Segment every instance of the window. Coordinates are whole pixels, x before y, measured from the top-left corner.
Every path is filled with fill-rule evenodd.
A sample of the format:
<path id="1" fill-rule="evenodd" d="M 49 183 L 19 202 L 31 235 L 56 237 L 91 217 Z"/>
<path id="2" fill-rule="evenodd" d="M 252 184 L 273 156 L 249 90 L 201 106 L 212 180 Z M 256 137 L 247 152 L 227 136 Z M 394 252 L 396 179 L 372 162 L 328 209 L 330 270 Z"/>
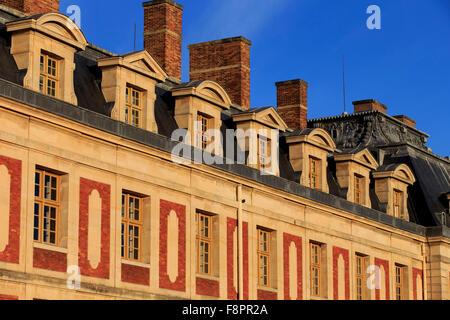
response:
<path id="1" fill-rule="evenodd" d="M 367 257 L 362 255 L 357 254 L 356 257 L 356 283 L 355 281 L 356 289 L 356 299 L 359 300 L 365 300 L 369 297 L 366 293 L 366 285 L 365 287 L 366 280 L 365 273 L 366 275 L 367 263 Z"/>
<path id="2" fill-rule="evenodd" d="M 394 196 L 393 203 L 393 207 L 394 217 L 403 219 L 404 217 L 402 208 L 403 196 L 402 192 L 397 190 L 394 190 L 393 198 Z"/>
<path id="3" fill-rule="evenodd" d="M 262 136 L 258 135 L 258 148 L 257 152 L 258 168 L 260 170 L 264 170 L 269 165 L 270 161 L 270 155 L 269 151 L 270 143 L 270 139 L 267 138 Z"/>
<path id="4" fill-rule="evenodd" d="M 35 185 L 34 220 L 33 237 L 34 241 L 46 244 L 57 245 L 59 216 L 60 206 L 60 176 L 55 174 L 50 173 L 43 170 L 35 170 Z"/>
<path id="5" fill-rule="evenodd" d="M 404 279 L 404 272 L 405 268 L 404 267 L 399 265 L 395 265 L 395 294 L 396 300 L 404 300 L 405 289 L 404 286 L 405 286 Z"/>
<path id="6" fill-rule="evenodd" d="M 41 52 L 40 59 L 40 69 L 39 88 L 40 92 L 50 96 L 57 97 L 58 93 L 59 76 L 58 71 L 59 73 L 59 64 L 57 59 Z"/>
<path id="7" fill-rule="evenodd" d="M 363 181 L 364 181 L 363 177 L 356 175 L 355 174 L 354 185 L 354 199 L 355 203 L 359 204 L 363 204 Z"/>
<path id="8" fill-rule="evenodd" d="M 125 118 L 125 122 L 134 126 L 140 127 L 142 122 L 141 120 L 142 114 L 142 92 L 131 87 L 127 86 L 126 89 L 126 101 Z"/>
<path id="9" fill-rule="evenodd" d="M 207 133 L 207 132 L 210 128 L 211 124 L 211 118 L 204 115 L 200 113 L 198 113 L 197 117 L 196 138 L 197 136 L 196 143 L 196 147 L 201 149 L 204 150 L 207 148 L 210 139 Z"/>
<path id="10" fill-rule="evenodd" d="M 258 229 L 258 248 L 257 252 L 258 256 L 258 283 L 260 286 L 269 287 L 270 285 L 270 253 L 271 249 L 270 244 L 270 232 L 264 230 Z"/>
<path id="11" fill-rule="evenodd" d="M 121 257 L 127 260 L 140 261 L 141 259 L 142 236 L 143 228 L 143 198 L 126 193 L 122 193 L 122 205 L 121 244 Z"/>
<path id="12" fill-rule="evenodd" d="M 311 243 L 310 246 L 311 256 L 311 260 L 310 262 L 311 266 L 310 270 L 311 284 L 311 296 L 318 297 L 322 296 L 321 295 L 321 247 L 320 245 L 315 243 Z"/>
<path id="13" fill-rule="evenodd" d="M 212 250 L 212 217 L 201 213 L 197 213 L 197 246 L 198 256 L 197 262 L 198 268 L 197 272 L 200 274 L 211 275 L 212 268 L 211 264 Z"/>
<path id="14" fill-rule="evenodd" d="M 310 158 L 310 173 L 309 171 L 310 177 L 310 187 L 314 189 L 320 189 L 320 169 L 321 161 L 315 158 L 311 157 Z"/>

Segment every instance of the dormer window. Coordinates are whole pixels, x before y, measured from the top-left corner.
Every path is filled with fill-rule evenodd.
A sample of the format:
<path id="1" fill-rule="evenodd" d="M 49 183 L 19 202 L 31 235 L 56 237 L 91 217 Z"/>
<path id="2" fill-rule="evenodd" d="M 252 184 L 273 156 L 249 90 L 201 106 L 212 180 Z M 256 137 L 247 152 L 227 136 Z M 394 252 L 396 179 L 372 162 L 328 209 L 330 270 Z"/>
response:
<path id="1" fill-rule="evenodd" d="M 310 157 L 310 171 L 309 169 L 310 175 L 310 188 L 316 189 L 320 190 L 320 183 L 321 179 L 320 176 L 321 164 L 321 160 L 317 159 L 313 157 Z"/>
<path id="2" fill-rule="evenodd" d="M 210 142 L 210 138 L 208 135 L 208 131 L 211 127 L 211 117 L 201 113 L 198 113 L 197 116 L 196 138 L 196 147 L 203 150 L 206 150 Z"/>
<path id="3" fill-rule="evenodd" d="M 409 215 L 407 207 L 408 191 L 408 187 L 414 184 L 416 180 L 412 171 L 406 164 L 386 164 L 380 167 L 379 167 L 377 171 L 372 174 L 375 180 L 375 192 L 381 204 L 386 207 L 386 213 L 400 219 L 409 220 Z"/>
<path id="4" fill-rule="evenodd" d="M 140 127 L 142 122 L 142 92 L 127 85 L 126 90 L 126 101 L 125 118 L 125 122 L 134 126 Z"/>
<path id="5" fill-rule="evenodd" d="M 364 191 L 363 193 L 364 187 L 364 179 L 362 176 L 356 175 L 355 174 L 354 181 L 354 195 L 355 203 L 363 205 L 363 201 Z"/>
<path id="6" fill-rule="evenodd" d="M 41 53 L 40 58 L 40 69 L 39 88 L 40 92 L 47 95 L 54 97 L 58 97 L 59 77 L 59 64 L 58 60 L 54 57 L 44 53 Z"/>

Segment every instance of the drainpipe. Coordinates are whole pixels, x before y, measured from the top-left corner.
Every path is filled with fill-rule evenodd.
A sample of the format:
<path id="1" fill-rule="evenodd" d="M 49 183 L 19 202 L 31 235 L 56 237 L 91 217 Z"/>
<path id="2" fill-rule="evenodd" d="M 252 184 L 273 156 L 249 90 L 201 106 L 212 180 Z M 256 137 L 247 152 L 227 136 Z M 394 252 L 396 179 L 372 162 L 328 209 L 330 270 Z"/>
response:
<path id="1" fill-rule="evenodd" d="M 237 199 L 238 203 L 237 222 L 237 258 L 238 270 L 237 275 L 238 293 L 237 291 L 238 300 L 243 300 L 243 245 L 242 222 L 242 206 L 243 202 L 242 197 L 242 186 L 240 183 L 237 188 Z"/>
<path id="2" fill-rule="evenodd" d="M 423 298 L 424 300 L 428 300 L 428 290 L 427 271 L 427 257 L 428 253 L 426 249 L 427 243 L 423 243 L 422 246 L 423 266 L 422 271 L 423 269 Z M 432 288 L 430 288 L 430 300 L 431 298 L 432 292 Z"/>

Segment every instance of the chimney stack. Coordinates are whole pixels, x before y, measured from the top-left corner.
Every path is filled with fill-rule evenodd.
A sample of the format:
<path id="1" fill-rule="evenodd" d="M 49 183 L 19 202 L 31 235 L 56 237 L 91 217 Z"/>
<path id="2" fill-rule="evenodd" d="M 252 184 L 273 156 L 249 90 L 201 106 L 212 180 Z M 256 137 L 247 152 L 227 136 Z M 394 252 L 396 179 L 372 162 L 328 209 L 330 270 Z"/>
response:
<path id="1" fill-rule="evenodd" d="M 0 0 L 0 4 L 19 11 L 27 15 L 32 15 L 45 13 L 52 12 L 59 12 L 59 0 Z"/>
<path id="2" fill-rule="evenodd" d="M 414 129 L 416 125 L 416 121 L 404 115 L 398 115 L 393 117 L 407 125 L 413 127 Z"/>
<path id="3" fill-rule="evenodd" d="M 308 83 L 300 79 L 278 82 L 275 84 L 277 88 L 277 111 L 289 128 L 295 130 L 307 128 L 307 95 Z"/>
<path id="4" fill-rule="evenodd" d="M 379 102 L 373 99 L 368 99 L 370 100 L 353 101 L 354 109 L 354 113 L 362 112 L 367 111 L 374 111 L 376 110 L 386 114 L 387 107 Z"/>
<path id="5" fill-rule="evenodd" d="M 190 53 L 190 81 L 201 80 L 211 80 L 216 82 L 225 89 L 233 103 L 237 104 L 246 109 L 250 109 L 250 50 L 251 42 L 243 37 L 234 37 L 225 39 L 195 44 L 188 46 Z"/>
<path id="6" fill-rule="evenodd" d="M 168 75 L 177 79 L 181 79 L 181 54 L 182 32 L 182 18 L 183 6 L 171 0 L 154 0 L 143 3 L 144 11 L 144 47 L 161 66 L 166 71 Z"/>

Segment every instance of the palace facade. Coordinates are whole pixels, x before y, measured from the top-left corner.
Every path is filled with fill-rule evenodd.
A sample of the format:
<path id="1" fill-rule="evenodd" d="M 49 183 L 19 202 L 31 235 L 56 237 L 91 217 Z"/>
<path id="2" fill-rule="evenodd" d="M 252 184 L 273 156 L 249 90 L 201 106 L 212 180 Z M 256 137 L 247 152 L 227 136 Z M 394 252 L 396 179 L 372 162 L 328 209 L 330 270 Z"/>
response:
<path id="1" fill-rule="evenodd" d="M 385 105 L 372 99 L 354 102 L 354 113 L 319 119 L 308 119 L 308 83 L 300 79 L 276 82 L 277 107 L 250 108 L 250 41 L 241 36 L 190 45 L 190 83 L 181 82 L 182 6 L 170 0 L 144 2 L 144 51 L 117 55 L 89 43 L 74 22 L 59 12 L 59 0 L 0 0 L 0 299 L 162 299 L 423 300 L 450 299 L 450 160 L 434 154 L 426 145 L 429 136 L 415 127 L 415 121 L 403 115 L 389 116 Z M 200 154 L 203 161 L 190 161 Z M 226 132 L 244 132 L 232 136 Z"/>

